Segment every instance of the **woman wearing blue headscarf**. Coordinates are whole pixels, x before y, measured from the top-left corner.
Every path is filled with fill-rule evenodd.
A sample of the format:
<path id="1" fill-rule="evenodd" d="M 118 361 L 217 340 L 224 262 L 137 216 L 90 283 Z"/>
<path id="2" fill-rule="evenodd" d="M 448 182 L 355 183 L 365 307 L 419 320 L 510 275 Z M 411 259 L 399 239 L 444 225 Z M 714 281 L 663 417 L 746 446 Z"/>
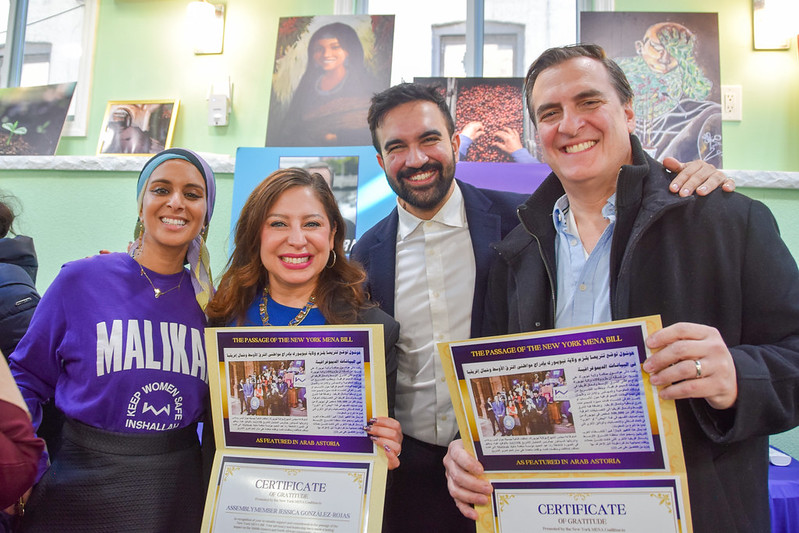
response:
<path id="1" fill-rule="evenodd" d="M 208 391 L 203 331 L 206 321 L 204 310 L 213 290 L 203 237 L 212 215 L 215 195 L 214 175 L 205 161 L 187 149 L 168 149 L 147 161 L 138 179 L 138 222 L 131 252 L 100 255 L 67 263 L 47 290 L 11 360 L 12 371 L 37 426 L 41 418 L 41 405 L 51 399 L 66 416 L 62 444 L 28 500 L 21 531 L 199 531 L 205 488 L 196 426 L 208 413 Z"/>

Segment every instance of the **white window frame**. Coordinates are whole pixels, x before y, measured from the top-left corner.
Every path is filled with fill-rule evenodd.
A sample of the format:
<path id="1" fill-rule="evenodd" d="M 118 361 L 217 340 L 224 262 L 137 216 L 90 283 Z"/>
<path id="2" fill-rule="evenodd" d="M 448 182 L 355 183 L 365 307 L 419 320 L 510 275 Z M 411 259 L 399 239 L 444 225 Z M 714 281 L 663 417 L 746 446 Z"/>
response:
<path id="1" fill-rule="evenodd" d="M 92 72 L 94 59 L 99 0 L 84 0 L 85 6 L 81 44 L 81 57 L 79 66 L 77 83 L 73 97 L 74 114 L 68 116 L 61 136 L 86 136 L 92 81 Z M 27 0 L 10 0 L 7 38 L 5 48 L 7 52 L 3 67 L 5 74 L 2 79 L 8 80 L 10 71 L 16 66 L 12 63 L 17 60 L 14 50 L 23 45 L 16 30 L 15 19 L 17 10 L 21 8 L 27 12 Z"/>
<path id="2" fill-rule="evenodd" d="M 484 28 L 484 43 L 487 37 L 503 37 L 513 41 L 514 51 L 514 63 L 513 68 L 515 77 L 523 77 L 525 72 L 524 57 L 524 25 L 517 23 L 486 21 Z M 434 76 L 442 76 L 443 45 L 444 37 L 458 37 L 465 36 L 468 41 L 465 22 L 451 22 L 453 23 L 438 24 L 432 26 L 433 44 L 432 71 Z"/>
<path id="3" fill-rule="evenodd" d="M 68 117 L 62 135 L 67 136 L 86 136 L 90 103 L 91 90 L 93 83 L 93 70 L 99 6 L 99 0 L 85 0 L 86 8 L 83 24 L 82 49 L 81 61 L 79 67 L 78 81 L 73 99 L 75 104 L 74 115 Z"/>
<path id="4" fill-rule="evenodd" d="M 482 51 L 483 41 L 483 32 L 479 29 L 484 26 L 485 0 L 465 0 L 467 4 L 467 20 L 464 24 L 466 36 L 466 45 L 465 68 L 468 76 L 482 76 L 483 56 Z M 369 0 L 334 0 L 334 14 L 368 14 L 368 8 Z M 578 27 L 579 36 L 579 11 L 615 11 L 615 0 L 574 0 L 577 4 L 577 19 L 574 24 Z M 440 39 L 436 35 L 434 46 L 432 62 L 434 66 L 432 72 L 439 72 L 435 65 L 440 64 L 440 60 L 438 56 L 440 48 Z"/>

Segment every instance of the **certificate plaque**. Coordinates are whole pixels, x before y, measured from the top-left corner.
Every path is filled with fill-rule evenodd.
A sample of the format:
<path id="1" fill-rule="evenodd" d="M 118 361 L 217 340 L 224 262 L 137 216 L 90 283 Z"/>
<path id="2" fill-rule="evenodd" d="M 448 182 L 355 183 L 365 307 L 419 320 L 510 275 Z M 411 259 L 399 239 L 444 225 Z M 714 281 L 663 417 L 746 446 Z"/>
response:
<path id="1" fill-rule="evenodd" d="M 493 504 L 497 512 L 497 530 L 501 533 L 512 533 L 523 531 L 530 533 L 566 531 L 571 532 L 624 532 L 671 533 L 681 531 L 681 518 L 683 511 L 681 504 L 679 479 L 672 477 L 630 478 L 565 480 L 527 481 L 519 480 L 494 482 Z"/>
<path id="2" fill-rule="evenodd" d="M 495 489 L 490 505 L 479 507 L 479 531 L 518 531 L 520 524 L 525 524 L 525 531 L 656 531 L 641 521 L 663 512 L 657 531 L 691 532 L 685 465 L 674 401 L 662 401 L 641 366 L 650 353 L 644 341 L 648 335 L 661 327 L 659 316 L 581 327 L 438 344 L 465 447 L 479 459 Z"/>
<path id="3" fill-rule="evenodd" d="M 285 530 L 286 523 L 290 523 L 292 533 L 326 531 L 344 533 L 360 533 L 367 522 L 373 465 L 370 461 L 330 461 L 285 460 L 225 455 L 221 458 L 218 494 L 214 504 L 212 530 L 217 531 L 239 531 L 268 532 Z"/>
<path id="4" fill-rule="evenodd" d="M 363 532 L 380 531 L 388 462 L 363 429 L 371 417 L 387 416 L 387 406 L 382 325 L 335 326 L 230 328 L 208 328 L 206 334 L 214 434 L 217 449 L 206 504 L 202 531 Z"/>

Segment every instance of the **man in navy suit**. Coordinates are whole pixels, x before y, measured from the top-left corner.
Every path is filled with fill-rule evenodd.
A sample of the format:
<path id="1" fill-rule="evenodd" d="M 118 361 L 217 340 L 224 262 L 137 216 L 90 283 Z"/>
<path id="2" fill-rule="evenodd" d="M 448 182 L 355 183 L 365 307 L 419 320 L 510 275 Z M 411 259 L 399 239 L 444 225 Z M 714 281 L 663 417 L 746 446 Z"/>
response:
<path id="1" fill-rule="evenodd" d="M 351 256 L 365 266 L 372 298 L 401 323 L 396 408 L 396 418 L 401 422 L 404 434 L 402 464 L 389 481 L 384 514 L 384 532 L 437 531 L 444 533 L 474 530 L 474 526 L 460 514 L 448 494 L 442 461 L 449 443 L 457 434 L 457 424 L 442 369 L 435 351 L 435 342 L 470 338 L 480 334 L 487 273 L 492 254 L 489 244 L 499 240 L 516 225 L 515 207 L 524 201 L 526 195 L 479 189 L 454 179 L 459 142 L 447 104 L 434 88 L 406 83 L 391 88 L 373 98 L 368 118 L 378 161 L 398 199 L 398 206 L 356 243 Z"/>
<path id="2" fill-rule="evenodd" d="M 401 324 L 395 415 L 402 425 L 404 437 L 401 467 L 392 472 L 387 489 L 383 532 L 437 531 L 442 533 L 474 531 L 474 523 L 463 517 L 449 496 L 442 460 L 458 429 L 442 368 L 435 347 L 435 342 L 464 340 L 481 334 L 487 275 L 492 256 L 489 244 L 501 240 L 518 222 L 515 208 L 525 200 L 527 195 L 476 188 L 453 178 L 460 141 L 444 98 L 433 88 L 405 82 L 375 95 L 367 117 L 378 161 L 397 197 L 397 207 L 359 239 L 350 255 L 367 269 L 370 297 Z M 671 184 L 674 191 L 708 180 L 704 187 L 713 189 L 726 178 L 711 166 L 693 163 Z"/>

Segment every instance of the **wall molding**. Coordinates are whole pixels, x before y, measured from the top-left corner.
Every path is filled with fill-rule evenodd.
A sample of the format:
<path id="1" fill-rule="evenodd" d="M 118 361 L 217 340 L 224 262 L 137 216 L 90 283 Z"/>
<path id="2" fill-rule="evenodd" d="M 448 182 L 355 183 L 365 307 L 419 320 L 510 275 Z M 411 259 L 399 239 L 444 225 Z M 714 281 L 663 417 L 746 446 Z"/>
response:
<path id="1" fill-rule="evenodd" d="M 150 156 L 145 155 L 107 156 L 0 156 L 0 170 L 45 170 L 68 171 L 124 171 L 139 172 Z M 799 172 L 724 169 L 724 173 L 736 180 L 737 187 L 785 189 L 799 189 Z M 235 157 L 222 154 L 200 153 L 215 173 L 235 173 Z"/>
<path id="2" fill-rule="evenodd" d="M 151 155 L 109 155 L 105 156 L 0 156 L 0 170 L 45 170 L 68 171 L 125 171 L 140 172 L 145 163 L 150 159 Z M 215 173 L 233 173 L 235 168 L 235 158 L 227 155 L 219 154 L 199 153 L 209 164 Z"/>

